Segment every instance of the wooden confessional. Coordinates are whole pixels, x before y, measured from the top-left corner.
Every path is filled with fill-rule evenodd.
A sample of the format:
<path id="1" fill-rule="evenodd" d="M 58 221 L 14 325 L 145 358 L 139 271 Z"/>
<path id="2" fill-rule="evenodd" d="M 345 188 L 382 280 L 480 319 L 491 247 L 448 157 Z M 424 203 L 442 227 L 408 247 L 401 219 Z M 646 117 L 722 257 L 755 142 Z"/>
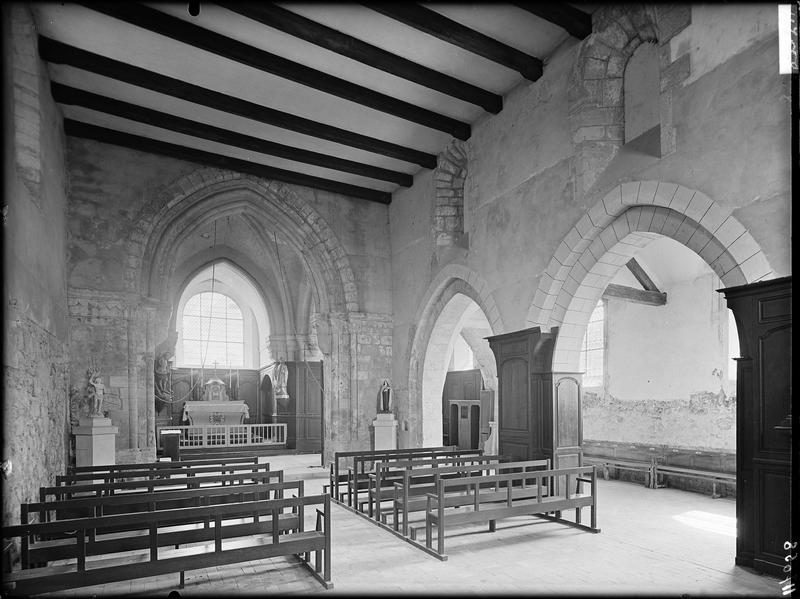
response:
<path id="1" fill-rule="evenodd" d="M 490 434 L 489 423 L 494 408 L 492 391 L 483 389 L 483 379 L 479 369 L 447 372 L 442 397 L 443 445 L 455 445 L 460 449 L 479 449 Z"/>
<path id="2" fill-rule="evenodd" d="M 792 328 L 792 295 L 791 276 L 721 290 L 734 316 L 738 330 L 741 357 L 737 359 L 737 526 L 736 563 L 783 578 L 788 552 L 783 544 L 792 539 L 791 512 L 791 488 L 792 476 L 791 455 L 792 433 L 791 398 Z"/>
<path id="3" fill-rule="evenodd" d="M 581 381 L 580 373 L 552 372 L 552 356 L 558 328 L 553 328 L 550 333 L 544 333 L 536 327 L 487 338 L 497 363 L 499 420 L 499 453 L 513 461 L 549 458 L 554 468 L 580 466 L 582 462 Z"/>

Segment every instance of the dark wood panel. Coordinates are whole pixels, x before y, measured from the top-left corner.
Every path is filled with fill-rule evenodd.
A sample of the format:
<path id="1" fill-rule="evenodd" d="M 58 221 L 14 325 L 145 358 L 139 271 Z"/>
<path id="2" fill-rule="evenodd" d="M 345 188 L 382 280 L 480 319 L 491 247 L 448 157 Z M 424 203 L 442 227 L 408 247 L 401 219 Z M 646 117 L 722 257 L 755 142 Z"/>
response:
<path id="1" fill-rule="evenodd" d="M 759 308 L 759 322 L 767 322 L 776 319 L 782 319 L 786 317 L 791 317 L 792 311 L 792 295 L 782 295 L 781 296 L 759 300 L 758 304 Z"/>
<path id="2" fill-rule="evenodd" d="M 759 469 L 755 486 L 757 490 L 756 501 L 756 511 L 758 515 L 755 554 L 760 555 L 762 560 L 766 557 L 771 558 L 765 561 L 775 563 L 784 561 L 786 552 L 783 548 L 783 543 L 791 539 L 792 533 L 790 522 L 791 505 L 790 500 L 790 476 L 788 467 L 783 469 Z"/>
<path id="3" fill-rule="evenodd" d="M 578 382 L 571 378 L 562 378 L 555 386 L 556 393 L 557 421 L 557 446 L 576 446 L 580 444 L 579 437 L 579 389 Z"/>
<path id="4" fill-rule="evenodd" d="M 500 427 L 506 431 L 528 431 L 529 413 L 528 366 L 527 362 L 521 359 L 511 359 L 502 364 L 500 371 L 499 380 L 501 401 L 500 406 Z"/>
<path id="5" fill-rule="evenodd" d="M 111 3 L 93 2 L 83 4 L 91 9 L 170 38 L 245 65 L 383 112 L 447 133 L 462 140 L 467 140 L 471 136 L 469 124 L 401 100 L 279 56 L 146 6 L 132 3 Z"/>
<path id="6" fill-rule="evenodd" d="M 502 97 L 498 95 L 411 61 L 316 22 L 271 3 L 260 4 L 230 4 L 225 6 L 230 10 L 269 26 L 352 59 L 459 99 L 482 107 L 486 110 L 496 114 L 502 109 Z"/>
<path id="7" fill-rule="evenodd" d="M 773 451 L 788 452 L 791 448 L 791 432 L 780 428 L 781 423 L 791 415 L 791 363 L 784 358 L 791 353 L 792 330 L 790 326 L 769 331 L 759 339 L 760 387 L 759 408 L 759 448 L 763 451 Z"/>

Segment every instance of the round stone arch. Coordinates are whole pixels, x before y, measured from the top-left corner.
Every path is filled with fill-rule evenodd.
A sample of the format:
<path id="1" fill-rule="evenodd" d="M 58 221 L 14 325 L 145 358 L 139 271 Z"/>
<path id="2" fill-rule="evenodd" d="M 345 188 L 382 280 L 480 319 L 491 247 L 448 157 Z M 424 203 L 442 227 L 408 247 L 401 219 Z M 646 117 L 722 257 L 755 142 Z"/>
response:
<path id="1" fill-rule="evenodd" d="M 758 243 L 733 215 L 731 208 L 724 208 L 703 193 L 677 184 L 650 180 L 624 183 L 611 190 L 584 215 L 562 240 L 541 278 L 527 317 L 528 326 L 540 326 L 545 330 L 560 327 L 552 364 L 555 370 L 576 370 L 580 346 L 590 314 L 608 283 L 639 249 L 658 236 L 667 236 L 691 249 L 707 262 L 726 287 L 754 282 L 773 276 L 772 268 Z"/>
<path id="2" fill-rule="evenodd" d="M 444 383 L 444 372 L 441 368 L 442 364 L 432 365 L 428 355 L 430 342 L 442 315 L 447 314 L 457 319 L 472 302 L 478 306 L 486 318 L 492 334 L 498 334 L 504 331 L 500 313 L 486 283 L 478 274 L 463 266 L 450 264 L 444 267 L 429 286 L 414 321 L 419 324 L 413 332 L 409 360 L 408 397 L 407 413 L 400 416 L 409 422 L 409 432 L 405 441 L 407 446 L 422 446 L 426 437 L 441 436 L 441 426 L 437 432 L 425 421 L 426 405 L 432 410 L 440 410 L 441 390 Z M 496 372 L 490 366 L 485 369 L 481 367 L 484 378 L 496 377 Z M 436 380 L 426 379 L 426 370 L 436 369 Z M 438 356 L 439 360 L 443 363 L 445 356 Z M 485 360 L 488 364 L 493 365 L 493 361 Z"/>
<path id="3" fill-rule="evenodd" d="M 625 139 L 624 98 L 623 85 L 626 66 L 633 53 L 644 43 L 657 43 L 660 57 L 660 92 L 659 96 L 660 126 L 660 156 L 665 156 L 676 150 L 676 140 L 672 114 L 672 101 L 673 89 L 684 81 L 690 74 L 690 56 L 686 52 L 673 61 L 669 42 L 672 37 L 691 23 L 691 8 L 686 6 L 629 5 L 600 7 L 593 15 L 593 33 L 582 42 L 574 60 L 568 83 L 569 123 L 575 150 L 574 167 L 578 193 L 586 193 L 622 147 Z"/>

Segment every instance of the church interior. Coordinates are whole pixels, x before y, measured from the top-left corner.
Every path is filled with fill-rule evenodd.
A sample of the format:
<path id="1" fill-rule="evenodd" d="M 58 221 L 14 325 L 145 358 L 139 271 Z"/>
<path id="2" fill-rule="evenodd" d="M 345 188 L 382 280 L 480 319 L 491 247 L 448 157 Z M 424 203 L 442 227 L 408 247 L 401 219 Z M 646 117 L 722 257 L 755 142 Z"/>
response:
<path id="1" fill-rule="evenodd" d="M 301 484 L 291 506 L 300 527 L 279 535 L 275 510 L 267 541 L 237 566 L 199 560 L 171 571 L 150 525 L 150 577 L 131 582 L 124 566 L 94 579 L 93 594 L 165 596 L 181 582 L 179 593 L 435 592 L 706 594 L 780 596 L 793 579 L 792 492 L 800 461 L 792 445 L 791 380 L 791 193 L 797 144 L 797 75 L 779 70 L 782 14 L 777 4 L 543 4 L 87 3 L 12 2 L 2 4 L 4 199 L 3 573 L 38 592 L 83 593 L 58 568 L 90 572 L 94 528 L 74 560 L 27 557 L 47 537 L 26 520 L 59 527 L 59 507 L 32 507 L 66 479 L 110 483 L 98 467 L 129 469 L 252 457 L 265 474 L 283 468 L 279 484 Z M 417 467 L 471 468 L 482 481 L 490 463 L 548 460 L 536 489 L 566 498 L 539 518 L 524 510 L 527 468 L 503 475 L 506 511 L 494 519 L 451 528 L 444 472 L 411 522 L 412 536 L 400 533 L 397 490 L 384 504 L 372 487 L 397 459 L 393 489 L 410 488 Z M 269 553 L 296 534 L 302 550 Z M 365 505 L 339 492 L 341 480 Z M 220 539 L 210 536 L 211 557 L 220 552 Z M 325 497 L 315 516 L 310 500 Z"/>

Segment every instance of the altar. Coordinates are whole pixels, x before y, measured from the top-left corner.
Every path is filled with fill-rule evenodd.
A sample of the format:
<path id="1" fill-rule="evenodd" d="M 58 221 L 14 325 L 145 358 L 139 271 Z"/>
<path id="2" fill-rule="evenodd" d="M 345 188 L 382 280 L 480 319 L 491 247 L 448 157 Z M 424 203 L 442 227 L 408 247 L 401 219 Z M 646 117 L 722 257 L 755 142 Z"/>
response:
<path id="1" fill-rule="evenodd" d="M 217 425 L 235 425 L 242 424 L 249 415 L 248 407 L 244 401 L 187 401 L 184 405 L 183 420 L 188 420 L 191 426 Z"/>

